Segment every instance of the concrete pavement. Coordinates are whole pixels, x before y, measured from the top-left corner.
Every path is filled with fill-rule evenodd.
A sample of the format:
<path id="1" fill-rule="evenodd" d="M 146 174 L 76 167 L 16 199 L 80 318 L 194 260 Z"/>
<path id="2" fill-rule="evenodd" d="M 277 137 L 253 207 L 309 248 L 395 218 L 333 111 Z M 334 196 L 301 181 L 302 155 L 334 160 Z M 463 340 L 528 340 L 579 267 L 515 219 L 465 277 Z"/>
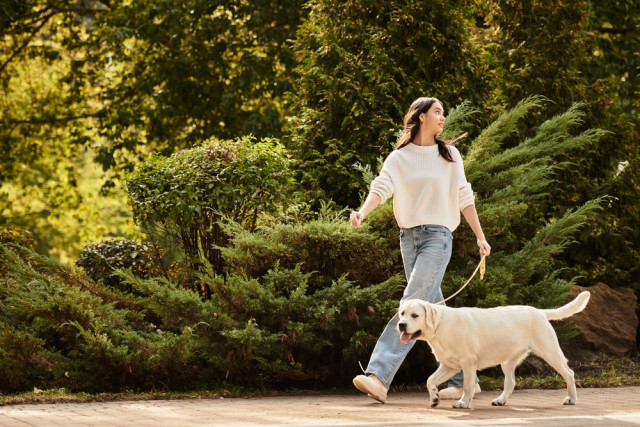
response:
<path id="1" fill-rule="evenodd" d="M 469 410 L 451 408 L 453 401 L 443 401 L 436 409 L 428 408 L 428 393 L 404 392 L 390 393 L 386 404 L 380 404 L 361 394 L 244 398 L 129 401 L 98 403 L 35 404 L 8 405 L 0 408 L 0 427 L 31 426 L 223 426 L 227 427 L 246 426 L 411 426 L 415 425 L 500 426 L 640 426 L 640 386 L 599 389 L 578 389 L 578 405 L 565 407 L 562 403 L 566 390 L 516 390 L 505 407 L 493 407 L 490 402 L 499 395 L 500 391 L 484 391 L 475 397 Z"/>

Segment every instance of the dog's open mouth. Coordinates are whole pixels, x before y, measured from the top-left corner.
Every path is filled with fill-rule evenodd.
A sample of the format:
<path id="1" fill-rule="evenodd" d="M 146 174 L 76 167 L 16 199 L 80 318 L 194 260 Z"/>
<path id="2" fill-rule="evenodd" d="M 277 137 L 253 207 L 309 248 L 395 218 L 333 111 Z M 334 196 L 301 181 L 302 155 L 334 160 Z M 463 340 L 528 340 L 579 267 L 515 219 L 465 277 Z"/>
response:
<path id="1" fill-rule="evenodd" d="M 412 339 L 416 339 L 420 337 L 422 333 L 420 329 L 412 334 L 410 334 L 406 332 L 402 332 L 401 336 L 400 337 L 401 342 L 405 343 L 411 341 Z"/>

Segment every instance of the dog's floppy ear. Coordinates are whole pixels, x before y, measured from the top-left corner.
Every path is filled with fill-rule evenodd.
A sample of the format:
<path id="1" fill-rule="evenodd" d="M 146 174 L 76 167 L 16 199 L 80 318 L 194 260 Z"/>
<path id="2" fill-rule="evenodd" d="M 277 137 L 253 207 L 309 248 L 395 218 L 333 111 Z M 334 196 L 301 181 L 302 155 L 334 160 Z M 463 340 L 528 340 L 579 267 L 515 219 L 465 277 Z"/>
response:
<path id="1" fill-rule="evenodd" d="M 430 330 L 435 330 L 437 323 L 437 311 L 431 303 L 425 302 L 422 304 L 425 312 L 425 321 L 426 327 Z"/>

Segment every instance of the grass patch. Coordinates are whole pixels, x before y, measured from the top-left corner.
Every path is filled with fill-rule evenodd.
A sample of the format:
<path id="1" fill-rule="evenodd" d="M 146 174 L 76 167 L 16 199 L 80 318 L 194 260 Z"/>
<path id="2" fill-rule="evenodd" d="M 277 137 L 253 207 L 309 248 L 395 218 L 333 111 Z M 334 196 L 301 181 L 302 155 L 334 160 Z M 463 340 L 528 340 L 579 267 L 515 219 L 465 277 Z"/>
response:
<path id="1" fill-rule="evenodd" d="M 631 386 L 640 386 L 640 378 L 638 374 L 640 367 L 640 355 L 637 354 L 631 357 L 607 358 L 588 364 L 570 364 L 575 374 L 577 388 L 597 388 Z M 516 389 L 557 389 L 566 387 L 564 380 L 557 372 L 548 367 L 548 371 L 544 374 L 536 376 L 516 376 Z M 500 376 L 480 376 L 480 382 L 483 389 L 490 390 L 502 389 L 504 379 Z"/>
<path id="2" fill-rule="evenodd" d="M 40 390 L 36 388 L 34 391 L 7 395 L 0 395 L 0 406 L 13 404 L 58 403 L 77 403 L 123 401 L 160 400 L 199 399 L 217 399 L 227 397 L 250 397 L 258 395 L 269 395 L 265 390 L 249 390 L 238 388 L 226 388 L 219 390 L 204 390 L 184 392 L 160 391 L 137 392 L 129 391 L 117 393 L 97 393 L 71 392 L 64 388 L 60 388 L 44 390 Z"/>
<path id="3" fill-rule="evenodd" d="M 77 403 L 123 401 L 196 399 L 241 398 L 275 396 L 294 396 L 321 395 L 357 392 L 352 388 L 336 388 L 324 390 L 309 390 L 289 389 L 283 390 L 251 389 L 229 385 L 217 390 L 203 390 L 183 392 L 167 391 L 156 391 L 140 392 L 126 391 L 118 393 L 97 393 L 71 392 L 63 388 L 44 390 L 35 389 L 29 392 L 7 395 L 0 395 L 0 406 L 16 404 L 59 403 Z M 572 366 L 574 370 L 578 388 L 597 388 L 631 386 L 640 386 L 640 378 L 638 374 L 640 367 L 640 354 L 631 357 L 611 358 L 589 364 L 580 364 Z M 549 368 L 549 372 L 542 375 L 516 376 L 516 389 L 561 389 L 566 387 L 564 380 L 559 374 Z M 490 375 L 479 375 L 482 390 L 502 390 L 504 378 L 500 375 L 494 375 L 500 370 L 492 370 Z M 417 384 L 401 384 L 391 387 L 394 392 L 427 392 L 425 383 Z"/>
<path id="4" fill-rule="evenodd" d="M 598 388 L 632 386 L 640 386 L 640 353 L 629 357 L 610 358 L 606 357 L 589 364 L 569 364 L 574 371 L 577 388 Z M 545 373 L 538 375 L 516 375 L 516 389 L 561 389 L 566 387 L 565 381 L 559 374 L 542 362 L 545 367 Z M 504 380 L 500 368 L 493 368 L 479 373 L 479 379 L 482 389 L 486 391 L 497 390 L 503 390 Z M 392 386 L 393 391 L 426 392 L 426 377 L 424 383 Z"/>

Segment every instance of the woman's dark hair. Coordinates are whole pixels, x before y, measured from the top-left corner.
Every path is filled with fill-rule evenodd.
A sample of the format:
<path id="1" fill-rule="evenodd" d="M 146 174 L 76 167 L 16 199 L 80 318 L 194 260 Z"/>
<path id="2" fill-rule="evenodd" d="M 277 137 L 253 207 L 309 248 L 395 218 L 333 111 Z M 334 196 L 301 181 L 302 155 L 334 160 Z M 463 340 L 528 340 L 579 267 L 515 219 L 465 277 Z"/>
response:
<path id="1" fill-rule="evenodd" d="M 409 108 L 404 119 L 404 130 L 398 141 L 397 149 L 402 148 L 412 142 L 417 135 L 420 128 L 420 114 L 427 112 L 435 102 L 439 102 L 442 106 L 442 102 L 435 98 L 421 97 L 414 101 Z M 437 142 L 439 154 L 446 160 L 450 162 L 454 162 L 447 143 L 435 137 L 436 144 Z"/>

